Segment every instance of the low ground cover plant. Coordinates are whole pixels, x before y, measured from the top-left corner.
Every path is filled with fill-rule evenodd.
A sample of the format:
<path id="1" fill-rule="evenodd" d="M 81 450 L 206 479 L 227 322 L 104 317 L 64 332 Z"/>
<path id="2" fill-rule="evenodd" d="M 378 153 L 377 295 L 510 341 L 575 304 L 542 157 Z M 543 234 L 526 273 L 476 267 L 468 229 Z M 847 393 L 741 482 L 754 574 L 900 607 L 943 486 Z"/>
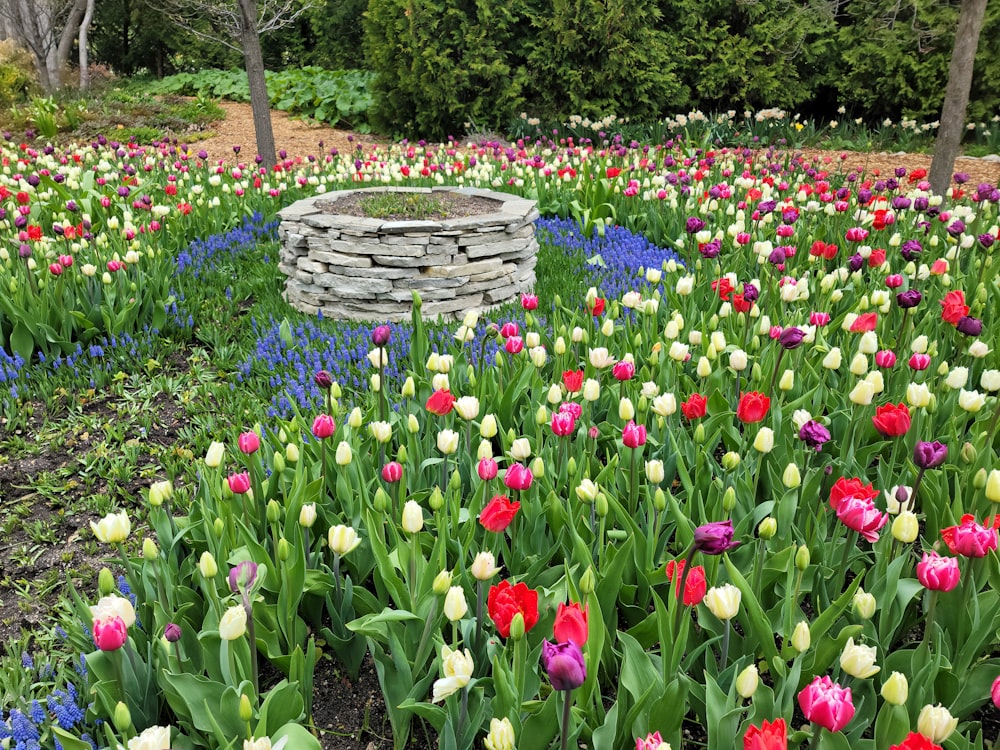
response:
<path id="1" fill-rule="evenodd" d="M 314 662 L 330 653 L 353 675 L 367 654 L 375 662 L 397 748 L 423 723 L 444 747 L 685 747 L 693 731 L 710 748 L 985 748 L 984 717 L 1000 699 L 997 421 L 1000 378 L 995 330 L 997 187 L 957 178 L 947 196 L 932 196 L 920 170 L 867 175 L 780 151 L 674 142 L 653 144 L 539 139 L 511 144 L 405 144 L 282 162 L 275 171 L 210 162 L 194 148 L 101 143 L 66 151 L 7 146 L 0 195 L 8 236 L 0 283 L 23 295 L 3 309 L 4 375 L 12 404 L 27 403 L 35 375 L 100 360 L 128 335 L 155 342 L 138 357 L 154 358 L 161 335 L 224 348 L 218 311 L 236 312 L 249 287 L 235 276 L 267 278 L 271 288 L 222 389 L 251 392 L 257 405 L 216 420 L 187 462 L 174 462 L 143 490 L 141 506 L 107 507 L 89 531 L 109 570 L 68 590 L 58 638 L 74 661 L 49 665 L 42 653 L 12 654 L 0 734 L 13 747 L 180 747 L 319 747 L 309 727 Z M 445 184 L 512 190 L 537 198 L 542 212 L 539 288 L 513 308 L 434 325 L 422 321 L 418 296 L 410 325 L 341 326 L 297 317 L 277 300 L 272 215 L 294 197 L 350 184 Z"/>

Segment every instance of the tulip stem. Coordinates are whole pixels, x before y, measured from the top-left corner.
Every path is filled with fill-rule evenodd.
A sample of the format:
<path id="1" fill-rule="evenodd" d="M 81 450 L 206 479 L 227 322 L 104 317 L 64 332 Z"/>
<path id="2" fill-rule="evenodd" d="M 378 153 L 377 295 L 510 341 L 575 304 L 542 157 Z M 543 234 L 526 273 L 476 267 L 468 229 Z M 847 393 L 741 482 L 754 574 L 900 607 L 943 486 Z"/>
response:
<path id="1" fill-rule="evenodd" d="M 938 591 L 933 589 L 929 591 L 927 617 L 925 623 L 922 641 L 923 645 L 929 643 L 934 625 L 938 595 Z"/>
<path id="2" fill-rule="evenodd" d="M 333 571 L 333 576 L 338 608 L 339 609 L 342 600 L 340 578 L 340 567 L 341 555 L 335 552 L 334 554 Z"/>
<path id="3" fill-rule="evenodd" d="M 768 389 L 767 394 L 768 398 L 770 398 L 773 392 L 778 373 L 784 354 L 786 350 L 782 347 L 779 351 L 779 355 L 776 361 Z"/>
<path id="4" fill-rule="evenodd" d="M 254 690 L 255 701 L 259 693 L 258 660 L 255 632 L 255 623 L 254 621 L 251 602 L 247 599 L 244 604 L 247 616 L 247 631 L 250 649 L 252 679 Z"/>
<path id="5" fill-rule="evenodd" d="M 514 681 L 516 705 L 516 709 L 519 713 L 523 698 L 525 675 L 525 663 L 527 659 L 526 651 L 527 647 L 526 639 L 522 636 L 519 638 L 514 638 L 514 645 L 513 677 Z"/>
<path id="6" fill-rule="evenodd" d="M 836 584 L 831 599 L 836 599 L 842 591 L 851 551 L 857 546 L 858 531 L 850 529 L 845 540 L 844 550 L 835 580 Z"/>
<path id="7" fill-rule="evenodd" d="M 477 651 L 481 648 L 482 642 L 483 601 L 483 581 L 477 579 L 477 592 L 476 615 L 475 644 L 475 648 Z"/>
<path id="8" fill-rule="evenodd" d="M 630 507 L 629 506 L 630 515 L 634 516 L 637 509 L 637 458 L 638 448 L 631 448 L 630 476 L 629 495 Z"/>
<path id="9" fill-rule="evenodd" d="M 766 552 L 764 539 L 758 537 L 757 544 L 757 558 L 753 576 L 752 590 L 759 598 L 761 594 L 760 585 L 761 585 L 762 571 L 764 565 Z"/>
<path id="10" fill-rule="evenodd" d="M 907 510 L 915 510 L 916 497 L 926 470 L 924 467 L 920 467 L 915 481 L 909 496 L 905 505 L 901 505 L 900 512 Z"/>
<path id="11" fill-rule="evenodd" d="M 572 705 L 571 698 L 572 690 L 563 690 L 563 697 L 562 727 L 561 738 L 561 750 L 567 750 L 568 745 Z"/>
<path id="12" fill-rule="evenodd" d="M 731 622 L 729 618 L 724 621 L 724 629 L 721 655 L 720 672 L 725 670 L 726 668 L 730 643 L 731 629 Z"/>
<path id="13" fill-rule="evenodd" d="M 416 532 L 411 535 L 411 543 L 412 547 L 410 556 L 409 567 L 409 583 L 411 602 L 411 611 L 416 612 L 416 586 L 417 564 L 417 557 L 419 546 Z"/>

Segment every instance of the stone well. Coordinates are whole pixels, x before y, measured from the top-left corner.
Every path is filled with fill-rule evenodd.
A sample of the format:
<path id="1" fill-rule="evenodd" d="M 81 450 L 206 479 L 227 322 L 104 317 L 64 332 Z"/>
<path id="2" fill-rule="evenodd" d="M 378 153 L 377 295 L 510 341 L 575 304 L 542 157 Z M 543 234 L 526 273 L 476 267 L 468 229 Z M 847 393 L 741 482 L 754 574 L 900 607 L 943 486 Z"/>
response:
<path id="1" fill-rule="evenodd" d="M 423 316 L 459 318 L 468 310 L 484 310 L 513 299 L 534 287 L 538 245 L 534 236 L 534 222 L 539 216 L 534 201 L 485 189 L 483 188 L 375 188 L 332 192 L 303 199 L 280 211 L 280 269 L 287 277 L 285 296 L 288 302 L 301 311 L 338 319 L 378 321 L 408 320 L 412 307 L 412 291 L 420 292 Z M 354 193 L 389 190 L 433 194 L 447 192 L 496 202 L 495 211 L 438 220 L 389 220 L 331 213 L 322 206 Z"/>

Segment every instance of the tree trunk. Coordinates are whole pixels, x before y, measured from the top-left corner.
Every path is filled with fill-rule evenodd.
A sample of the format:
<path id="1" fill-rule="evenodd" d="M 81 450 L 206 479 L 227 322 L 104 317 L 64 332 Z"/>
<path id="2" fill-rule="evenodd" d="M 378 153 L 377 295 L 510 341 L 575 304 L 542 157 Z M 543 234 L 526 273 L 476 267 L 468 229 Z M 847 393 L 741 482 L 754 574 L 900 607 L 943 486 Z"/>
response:
<path id="1" fill-rule="evenodd" d="M 987 0 L 962 0 L 952 56 L 950 63 L 948 80 L 929 178 L 932 192 L 939 195 L 945 194 L 951 181 L 951 174 L 958 154 L 963 133 L 979 37 L 984 21 Z"/>
<path id="2" fill-rule="evenodd" d="M 77 32 L 89 0 L 75 0 L 59 37 L 58 44 L 53 51 L 51 69 L 55 74 L 56 82 L 61 71 L 68 67 L 73 43 L 77 36 Z"/>
<path id="3" fill-rule="evenodd" d="M 257 13 L 256 0 L 238 0 L 240 15 L 240 37 L 248 79 L 251 103 L 258 153 L 263 159 L 262 163 L 269 171 L 276 165 L 276 154 L 264 69 L 264 65 L 257 24 Z"/>
<path id="4" fill-rule="evenodd" d="M 80 78 L 80 87 L 81 91 L 86 91 L 89 87 L 90 81 L 88 51 L 88 32 L 94 10 L 95 0 L 87 0 L 85 13 L 81 22 L 79 32 L 79 56 Z"/>

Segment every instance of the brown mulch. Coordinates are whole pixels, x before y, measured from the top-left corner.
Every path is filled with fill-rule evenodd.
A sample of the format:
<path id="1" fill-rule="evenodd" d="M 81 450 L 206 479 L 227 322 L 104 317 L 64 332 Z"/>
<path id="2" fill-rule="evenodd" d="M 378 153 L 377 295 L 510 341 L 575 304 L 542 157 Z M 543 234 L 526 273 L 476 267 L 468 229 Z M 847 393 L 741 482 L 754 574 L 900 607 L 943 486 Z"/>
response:
<path id="1" fill-rule="evenodd" d="M 373 145 L 388 145 L 390 140 L 381 136 L 354 133 L 291 117 L 285 112 L 272 110 L 272 122 L 277 150 L 284 150 L 289 158 L 303 158 L 328 154 L 332 148 L 341 154 L 359 151 L 367 154 Z M 246 160 L 248 154 L 256 154 L 255 137 L 250 104 L 224 101 L 217 102 L 226 111 L 226 119 L 212 124 L 210 129 L 216 134 L 197 143 L 197 148 L 207 150 L 211 159 Z M 802 152 L 818 166 L 834 172 L 860 168 L 872 176 L 892 177 L 896 167 L 905 167 L 908 172 L 918 169 L 930 170 L 931 154 L 868 153 L 829 151 L 807 149 Z M 967 187 L 973 188 L 983 182 L 997 185 L 1000 181 L 1000 161 L 966 158 L 958 158 L 954 171 L 968 174 Z M 236 157 L 233 150 L 234 145 L 241 146 L 240 157 Z"/>

